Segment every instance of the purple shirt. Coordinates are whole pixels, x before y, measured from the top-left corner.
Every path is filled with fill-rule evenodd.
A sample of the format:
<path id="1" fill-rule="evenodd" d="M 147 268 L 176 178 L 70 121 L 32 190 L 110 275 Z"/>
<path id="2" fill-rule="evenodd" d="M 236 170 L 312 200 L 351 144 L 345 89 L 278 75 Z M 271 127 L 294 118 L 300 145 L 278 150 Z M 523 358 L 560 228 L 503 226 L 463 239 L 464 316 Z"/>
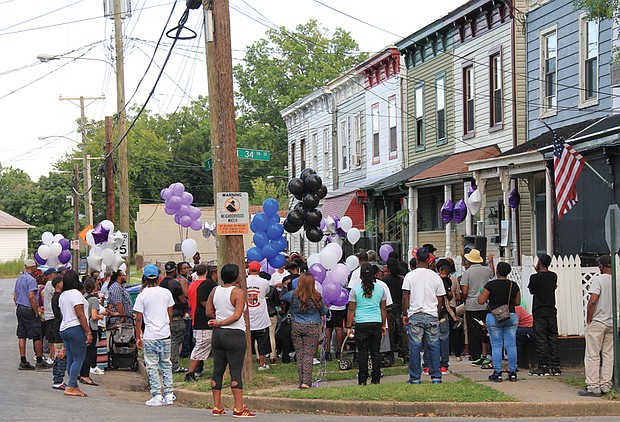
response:
<path id="1" fill-rule="evenodd" d="M 32 306 L 29 299 L 29 291 L 38 291 L 38 287 L 36 281 L 33 276 L 29 273 L 22 273 L 16 281 L 14 289 L 14 293 L 16 294 L 16 304 L 21 305 L 28 307 Z"/>

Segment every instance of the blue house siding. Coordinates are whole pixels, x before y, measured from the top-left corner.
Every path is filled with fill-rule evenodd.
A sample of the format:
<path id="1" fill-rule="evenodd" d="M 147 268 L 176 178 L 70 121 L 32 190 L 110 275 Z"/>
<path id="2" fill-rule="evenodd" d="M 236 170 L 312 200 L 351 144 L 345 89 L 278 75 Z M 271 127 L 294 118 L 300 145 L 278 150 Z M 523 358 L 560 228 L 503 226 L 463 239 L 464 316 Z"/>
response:
<path id="1" fill-rule="evenodd" d="M 598 72 L 598 104 L 580 108 L 580 16 L 582 11 L 574 10 L 572 0 L 554 0 L 532 10 L 527 17 L 527 51 L 528 139 L 532 139 L 544 132 L 547 128 L 538 120 L 541 115 L 541 63 L 540 34 L 548 29 L 555 27 L 557 32 L 557 113 L 544 119 L 551 127 L 558 127 L 609 115 L 611 110 L 610 66 L 612 45 L 612 21 L 602 19 L 599 23 Z"/>

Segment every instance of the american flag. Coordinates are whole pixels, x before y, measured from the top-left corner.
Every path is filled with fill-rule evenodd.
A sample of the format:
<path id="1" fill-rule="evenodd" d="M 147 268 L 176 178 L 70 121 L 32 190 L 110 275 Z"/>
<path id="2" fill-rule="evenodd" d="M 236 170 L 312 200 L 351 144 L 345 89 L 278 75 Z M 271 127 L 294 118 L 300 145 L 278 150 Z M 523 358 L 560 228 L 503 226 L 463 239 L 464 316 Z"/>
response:
<path id="1" fill-rule="evenodd" d="M 569 145 L 562 140 L 562 139 L 555 131 L 551 130 L 553 134 L 554 168 L 555 182 L 556 205 L 558 220 L 571 209 L 577 202 L 577 197 L 576 184 L 585 162 L 584 158 Z"/>

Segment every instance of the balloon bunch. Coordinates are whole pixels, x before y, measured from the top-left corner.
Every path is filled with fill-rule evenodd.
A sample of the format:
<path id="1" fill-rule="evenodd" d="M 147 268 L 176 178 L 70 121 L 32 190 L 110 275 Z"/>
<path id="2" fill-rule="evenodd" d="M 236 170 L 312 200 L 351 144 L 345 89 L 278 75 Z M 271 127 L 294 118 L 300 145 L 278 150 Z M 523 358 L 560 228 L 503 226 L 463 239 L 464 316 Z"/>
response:
<path id="1" fill-rule="evenodd" d="M 89 230 L 86 234 L 86 241 L 91 247 L 87 260 L 90 270 L 101 271 L 108 268 L 112 271 L 122 270 L 124 271 L 126 267 L 125 262 L 117 248 L 123 244 L 123 234 L 119 231 L 114 232 L 114 224 L 109 220 L 103 220 L 93 229 Z"/>
<path id="2" fill-rule="evenodd" d="M 318 242 L 322 240 L 323 236 L 323 232 L 320 227 L 322 219 L 322 213 L 315 208 L 319 205 L 320 199 L 324 198 L 327 194 L 327 189 L 320 178 L 313 169 L 309 168 L 303 170 L 299 178 L 293 178 L 289 181 L 288 188 L 289 192 L 299 201 L 288 214 L 283 224 L 284 230 L 290 233 L 295 233 L 304 226 L 306 237 L 310 242 Z"/>
<path id="3" fill-rule="evenodd" d="M 185 187 L 182 183 L 178 182 L 172 184 L 167 188 L 162 189 L 160 193 L 161 198 L 165 200 L 165 204 L 164 211 L 169 215 L 174 215 L 174 222 L 185 228 L 191 227 L 194 230 L 199 231 L 203 229 L 203 225 L 200 220 L 202 213 L 200 209 L 191 205 L 194 199 L 192 194 L 185 191 Z"/>
<path id="4" fill-rule="evenodd" d="M 329 216 L 322 220 L 320 227 L 321 229 L 330 233 L 327 238 L 327 243 L 336 243 L 342 246 L 342 239 L 345 238 L 354 246 L 361 238 L 361 233 L 359 229 L 353 227 L 353 222 L 351 218 L 347 216 L 340 218 L 336 215 L 333 216 Z"/>
<path id="5" fill-rule="evenodd" d="M 250 224 L 250 229 L 254 232 L 253 241 L 255 246 L 248 250 L 246 256 L 249 262 L 254 261 L 260 262 L 266 260 L 271 267 L 278 268 L 282 267 L 286 263 L 286 258 L 282 253 L 287 247 L 287 239 L 283 236 L 284 230 L 279 217 L 278 212 L 279 206 L 277 201 L 273 198 L 268 198 L 263 203 L 263 212 L 255 214 Z"/>
<path id="6" fill-rule="evenodd" d="M 467 206 L 463 199 L 459 200 L 456 204 L 453 204 L 452 200 L 448 199 L 443 205 L 440 212 L 441 218 L 444 224 L 448 224 L 450 221 L 454 220 L 455 223 L 458 224 L 465 220 L 467 213 Z"/>
<path id="7" fill-rule="evenodd" d="M 55 235 L 48 231 L 47 231 L 42 234 L 41 239 L 42 242 L 34 256 L 36 262 L 41 265 L 46 265 L 50 267 L 55 267 L 61 264 L 65 264 L 70 261 L 72 256 L 70 251 L 68 250 L 70 243 L 62 234 L 57 234 Z"/>
<path id="8" fill-rule="evenodd" d="M 351 256 L 347 258 L 347 264 L 339 263 L 342 257 L 343 253 L 341 246 L 336 243 L 329 243 L 321 252 L 310 255 L 307 262 L 309 273 L 313 275 L 316 281 L 322 284 L 322 296 L 326 305 L 345 306 L 348 301 L 348 290 L 344 288 L 350 272 L 359 266 L 359 262 L 355 256 Z"/>

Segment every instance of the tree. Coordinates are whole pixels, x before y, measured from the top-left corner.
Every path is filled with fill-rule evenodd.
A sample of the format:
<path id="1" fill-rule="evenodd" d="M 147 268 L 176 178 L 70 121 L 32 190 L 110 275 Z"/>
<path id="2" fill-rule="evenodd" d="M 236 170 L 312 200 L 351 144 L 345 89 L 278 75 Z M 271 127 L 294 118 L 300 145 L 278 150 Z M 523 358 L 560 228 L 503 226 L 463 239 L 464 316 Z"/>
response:
<path id="1" fill-rule="evenodd" d="M 585 10 L 590 18 L 604 18 L 613 19 L 617 21 L 620 16 L 620 0 L 574 0 L 573 2 L 576 9 Z"/>
<path id="2" fill-rule="evenodd" d="M 251 183 L 253 194 L 250 199 L 250 205 L 262 205 L 267 198 L 273 198 L 277 200 L 279 205 L 279 210 L 285 210 L 289 208 L 287 189 L 287 184 L 282 180 L 269 181 L 261 177 L 259 177 L 252 180 Z"/>

